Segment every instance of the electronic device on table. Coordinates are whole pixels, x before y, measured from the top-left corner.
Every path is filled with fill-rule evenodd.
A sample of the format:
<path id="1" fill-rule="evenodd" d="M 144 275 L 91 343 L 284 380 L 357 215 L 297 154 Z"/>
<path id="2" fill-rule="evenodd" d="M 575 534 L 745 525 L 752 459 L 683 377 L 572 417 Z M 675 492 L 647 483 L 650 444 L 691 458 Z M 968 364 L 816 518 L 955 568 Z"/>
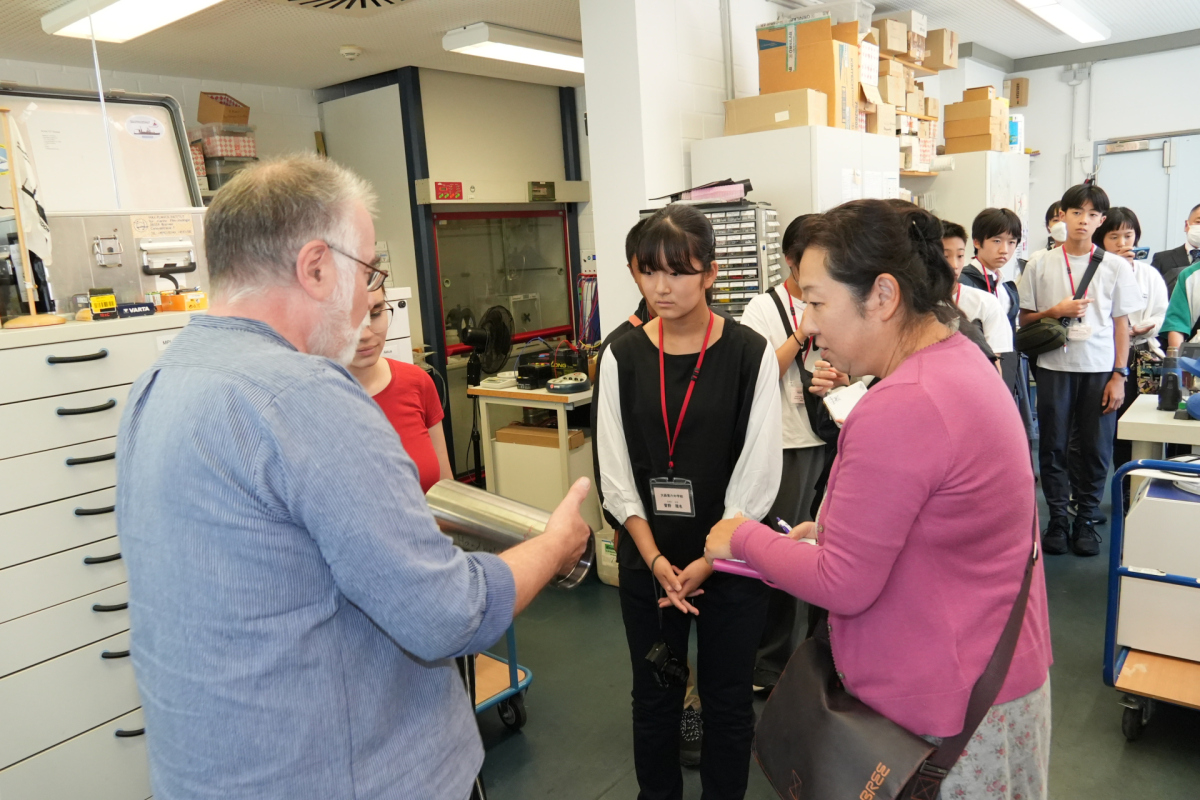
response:
<path id="1" fill-rule="evenodd" d="M 543 388 L 554 376 L 554 370 L 551 363 L 531 363 L 518 365 L 517 387 L 521 389 L 532 390 Z"/>
<path id="2" fill-rule="evenodd" d="M 546 385 L 547 391 L 551 393 L 570 394 L 586 391 L 592 388 L 592 383 L 586 373 L 576 372 L 557 378 L 550 379 Z"/>
<path id="3" fill-rule="evenodd" d="M 518 374 L 516 371 L 505 371 L 484 379 L 480 383 L 481 388 L 496 389 L 504 389 L 516 387 Z"/>

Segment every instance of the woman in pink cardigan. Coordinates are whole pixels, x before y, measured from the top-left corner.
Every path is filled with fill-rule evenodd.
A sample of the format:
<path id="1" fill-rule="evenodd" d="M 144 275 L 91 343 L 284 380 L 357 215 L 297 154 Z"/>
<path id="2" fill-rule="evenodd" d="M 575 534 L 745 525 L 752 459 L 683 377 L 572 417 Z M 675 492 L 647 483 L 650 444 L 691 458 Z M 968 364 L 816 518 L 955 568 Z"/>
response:
<path id="1" fill-rule="evenodd" d="M 829 631 L 835 663 L 846 689 L 895 723 L 934 741 L 961 732 L 969 694 L 993 652 L 1018 591 L 1036 531 L 1035 488 L 1021 419 L 1004 384 L 978 348 L 947 324 L 953 317 L 954 276 L 942 253 L 940 222 L 919 208 L 899 209 L 883 201 L 863 200 L 842 205 L 812 221 L 795 247 L 800 258 L 799 281 L 808 304 L 801 326 L 839 371 L 882 378 L 857 405 L 845 423 L 819 518 L 784 536 L 757 522 L 736 518 L 716 525 L 707 539 L 707 557 L 744 559 L 772 584 L 829 611 Z M 943 786 L 941 797 L 1045 799 L 1051 730 L 1048 669 L 1051 655 L 1044 575 L 1039 559 L 1016 652 L 998 699 Z"/>

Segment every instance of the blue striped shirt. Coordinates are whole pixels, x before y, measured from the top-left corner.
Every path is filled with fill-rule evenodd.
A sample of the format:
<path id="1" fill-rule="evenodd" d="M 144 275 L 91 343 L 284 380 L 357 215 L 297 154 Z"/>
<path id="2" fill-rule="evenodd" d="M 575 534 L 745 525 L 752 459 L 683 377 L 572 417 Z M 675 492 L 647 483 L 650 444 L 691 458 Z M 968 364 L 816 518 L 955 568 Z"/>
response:
<path id="1" fill-rule="evenodd" d="M 153 791 L 158 800 L 437 798 L 464 800 L 484 756 L 472 709 L 451 658 L 483 649 L 498 640 L 512 620 L 516 592 L 511 571 L 497 556 L 463 553 L 438 531 L 423 498 L 416 469 L 381 410 L 347 372 L 327 359 L 300 353 L 266 324 L 248 319 L 209 316 L 193 319 L 151 369 L 134 384 L 119 431 L 117 513 L 122 552 L 128 565 L 133 662 L 144 707 Z"/>

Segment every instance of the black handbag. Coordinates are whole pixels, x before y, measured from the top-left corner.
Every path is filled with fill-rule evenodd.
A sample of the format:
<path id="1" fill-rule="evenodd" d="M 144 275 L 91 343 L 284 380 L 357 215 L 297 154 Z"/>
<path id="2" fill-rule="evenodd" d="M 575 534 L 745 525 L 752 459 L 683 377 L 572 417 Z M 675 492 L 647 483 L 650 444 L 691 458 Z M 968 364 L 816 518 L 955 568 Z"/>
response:
<path id="1" fill-rule="evenodd" d="M 1031 357 L 1052 351 L 1064 346 L 1068 339 L 1067 329 L 1069 318 L 1059 319 L 1043 318 L 1028 325 L 1021 326 L 1016 332 L 1015 343 L 1018 351 Z M 1103 258 L 1105 251 L 1097 247 L 1090 260 L 1084 275 L 1073 296 L 1075 300 L 1081 299 L 1086 292 L 1095 272 Z"/>
<path id="2" fill-rule="evenodd" d="M 808 390 L 812 384 L 813 375 L 804 364 L 804 349 L 800 350 L 795 360 L 800 372 L 805 406 L 810 426 L 815 435 L 827 444 L 836 444 L 841 430 L 830 414 L 822 399 Z M 790 321 L 777 292 L 772 289 L 767 292 L 773 300 L 782 321 L 785 331 L 792 331 Z M 808 347 L 815 347 L 815 342 L 810 338 Z"/>
<path id="3" fill-rule="evenodd" d="M 996 699 L 1006 677 L 1022 627 L 1038 551 L 1036 510 L 1033 523 L 1034 543 L 1025 568 L 1022 586 L 988 665 L 972 689 L 961 733 L 935 746 L 888 719 L 847 692 L 837 674 L 828 637 L 829 625 L 823 619 L 815 636 L 803 642 L 791 658 L 763 710 L 755 735 L 753 753 L 769 781 L 783 800 L 828 800 L 832 798 L 862 798 L 866 800 L 937 800 L 942 784 Z"/>

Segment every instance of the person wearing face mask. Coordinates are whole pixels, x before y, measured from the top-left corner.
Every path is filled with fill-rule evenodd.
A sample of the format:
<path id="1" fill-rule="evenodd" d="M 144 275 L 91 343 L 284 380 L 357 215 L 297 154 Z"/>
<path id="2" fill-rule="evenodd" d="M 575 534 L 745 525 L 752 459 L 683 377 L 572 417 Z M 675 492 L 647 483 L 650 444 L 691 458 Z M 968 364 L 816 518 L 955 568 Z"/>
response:
<path id="1" fill-rule="evenodd" d="M 719 519 L 740 515 L 763 518 L 778 492 L 782 459 L 778 360 L 765 339 L 748 327 L 712 313 L 706 296 L 717 276 L 714 232 L 704 214 L 690 205 L 672 204 L 651 215 L 639 235 L 637 247 L 638 282 L 659 316 L 611 343 L 602 363 L 597 430 L 604 506 L 625 528 L 617 544 L 620 600 L 632 667 L 634 765 L 641 799 L 681 798 L 680 726 L 685 688 L 682 674 L 656 669 L 649 656 L 653 651 L 683 667 L 693 618 L 697 628 L 697 683 L 702 704 L 703 734 L 700 776 L 705 798 L 742 798 L 746 790 L 754 723 L 752 673 L 767 611 L 767 586 L 752 579 L 714 572 L 703 556 L 705 534 Z"/>
<path id="2" fill-rule="evenodd" d="M 1200 341 L 1200 259 L 1177 273 L 1175 285 L 1171 292 L 1166 318 L 1162 328 L 1167 337 L 1169 347 L 1179 348 L 1186 342 Z M 1189 229 L 1189 238 L 1193 235 L 1192 231 L 1196 231 L 1196 238 L 1200 242 L 1200 224 Z M 1200 222 L 1200 205 L 1192 215 Z"/>
<path id="3" fill-rule="evenodd" d="M 1117 413 L 1118 418 L 1131 406 L 1140 393 L 1153 393 L 1157 388 L 1141 385 L 1147 380 L 1139 376 L 1149 375 L 1151 366 L 1160 363 L 1164 354 L 1156 338 L 1163 325 L 1168 306 L 1168 295 L 1166 285 L 1160 273 L 1148 263 L 1134 258 L 1133 248 L 1137 246 L 1141 233 L 1140 221 L 1132 210 L 1123 206 L 1109 209 L 1104 221 L 1093 235 L 1093 242 L 1108 252 L 1119 256 L 1127 262 L 1146 299 L 1144 307 L 1129 314 L 1131 334 L 1129 363 L 1131 370 L 1126 382 L 1125 399 Z M 1132 441 L 1114 437 L 1112 465 L 1115 469 L 1132 460 Z"/>
<path id="4" fill-rule="evenodd" d="M 412 797 L 467 800 L 484 756 L 474 712 L 453 659 L 491 646 L 549 581 L 573 569 L 592 534 L 578 511 L 590 484 L 581 478 L 550 517 L 545 533 L 499 555 L 463 552 L 441 533 L 425 501 L 418 471 L 383 412 L 348 371 L 369 320 L 370 296 L 388 277 L 375 256 L 374 192 L 355 174 L 316 154 L 265 161 L 241 171 L 215 195 L 204 222 L 212 301 L 207 314 L 193 318 L 151 368 L 132 385 L 117 439 L 117 519 L 128 580 L 133 662 L 145 717 L 152 789 L 155 797 L 233 800 Z"/>
<path id="5" fill-rule="evenodd" d="M 431 377 L 425 370 L 414 365 L 381 357 L 392 313 L 381 287 L 370 294 L 369 324 L 362 332 L 353 359 L 346 367 L 382 409 L 399 436 L 405 451 L 418 468 L 422 490 L 426 493 L 438 480 L 453 480 L 442 423 L 444 415 L 439 395 Z"/>
<path id="6" fill-rule="evenodd" d="M 1185 243 L 1176 248 L 1156 253 L 1151 262 L 1152 266 L 1159 270 L 1167 285 L 1169 293 L 1173 293 L 1181 272 L 1200 260 L 1200 205 L 1196 205 L 1189 214 L 1184 226 Z"/>

